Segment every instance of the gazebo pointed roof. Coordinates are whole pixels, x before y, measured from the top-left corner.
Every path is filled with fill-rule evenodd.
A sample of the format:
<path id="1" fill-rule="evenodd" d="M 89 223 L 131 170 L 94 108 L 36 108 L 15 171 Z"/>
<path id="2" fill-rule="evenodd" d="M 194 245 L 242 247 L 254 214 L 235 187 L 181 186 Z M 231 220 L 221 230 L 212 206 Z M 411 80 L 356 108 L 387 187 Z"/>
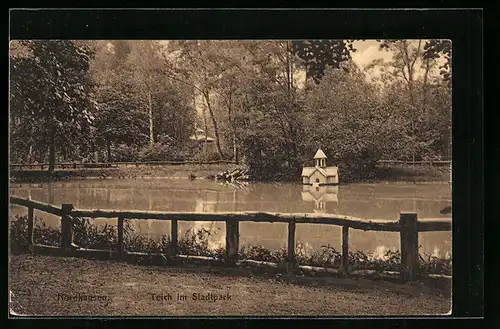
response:
<path id="1" fill-rule="evenodd" d="M 316 153 L 313 159 L 326 159 L 327 157 L 323 151 L 319 148 Z"/>

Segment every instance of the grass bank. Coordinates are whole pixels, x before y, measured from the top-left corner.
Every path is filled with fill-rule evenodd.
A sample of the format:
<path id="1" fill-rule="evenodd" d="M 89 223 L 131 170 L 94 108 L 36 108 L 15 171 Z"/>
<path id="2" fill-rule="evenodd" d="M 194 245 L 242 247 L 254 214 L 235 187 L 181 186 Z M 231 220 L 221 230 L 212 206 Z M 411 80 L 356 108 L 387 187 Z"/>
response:
<path id="1" fill-rule="evenodd" d="M 450 182 L 450 167 L 426 166 L 385 166 L 383 167 L 376 167 L 374 173 L 367 178 L 362 180 L 362 182 L 370 183 L 387 182 L 413 182 L 417 183 L 428 182 Z"/>
<path id="2" fill-rule="evenodd" d="M 134 166 L 124 166 L 116 168 L 99 168 L 77 169 L 56 169 L 52 175 L 45 171 L 38 170 L 12 171 L 10 173 L 11 180 L 19 183 L 28 182 L 32 183 L 45 182 L 74 179 L 93 179 L 97 178 L 102 179 L 110 178 L 114 179 L 148 177 L 191 178 L 201 178 L 213 176 L 224 171 L 231 171 L 242 166 L 231 164 L 206 164 L 204 165 L 190 164 L 184 165 L 162 165 L 148 166 L 144 165 Z"/>
<path id="3" fill-rule="evenodd" d="M 188 179 L 213 177 L 218 174 L 226 171 L 230 172 L 238 168 L 242 168 L 245 166 L 232 164 L 211 164 L 203 165 L 188 164 L 184 165 L 177 165 L 147 166 L 143 165 L 135 166 L 124 166 L 117 168 L 68 169 L 58 169 L 51 175 L 46 171 L 35 170 L 19 171 L 10 171 L 11 180 L 18 183 L 31 183 L 46 182 L 75 179 L 111 179 L 153 177 L 164 178 L 164 177 L 173 178 L 181 178 Z M 445 183 L 450 181 L 450 169 L 446 167 L 416 166 L 397 166 L 389 167 L 385 166 L 383 167 L 376 167 L 369 172 L 356 178 L 344 177 L 340 170 L 340 179 L 341 183 L 370 183 L 393 182 L 406 182 L 421 183 L 428 182 Z M 291 177 L 285 180 L 296 182 L 300 181 L 300 177 Z"/>
<path id="4" fill-rule="evenodd" d="M 427 315 L 444 314 L 451 310 L 451 292 L 436 291 L 418 284 L 395 284 L 387 282 L 338 278 L 307 278 L 296 276 L 277 277 L 274 273 L 240 268 L 197 267 L 175 266 L 168 267 L 144 266 L 117 262 L 35 255 L 12 255 L 9 260 L 9 273 L 11 297 L 10 309 L 17 314 L 36 316 L 135 316 L 225 316 L 234 315 L 287 316 L 406 315 Z M 201 300 L 202 296 L 211 294 L 221 299 L 214 301 Z M 177 300 L 177 294 L 186 296 L 186 300 Z M 193 293 L 201 296 L 194 301 Z"/>

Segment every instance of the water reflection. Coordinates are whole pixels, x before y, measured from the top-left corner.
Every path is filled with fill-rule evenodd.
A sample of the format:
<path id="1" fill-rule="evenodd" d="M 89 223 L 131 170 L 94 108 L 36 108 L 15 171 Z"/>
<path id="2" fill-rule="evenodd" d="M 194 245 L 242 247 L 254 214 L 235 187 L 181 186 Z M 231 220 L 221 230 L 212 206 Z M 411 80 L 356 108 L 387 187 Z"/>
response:
<path id="1" fill-rule="evenodd" d="M 351 185 L 314 187 L 288 183 L 278 184 L 220 184 L 207 180 L 148 180 L 128 180 L 78 181 L 43 184 L 12 184 L 9 191 L 15 195 L 53 204 L 72 203 L 76 208 L 197 212 L 259 211 L 290 213 L 333 213 L 371 219 L 397 219 L 401 211 L 416 211 L 419 217 L 448 217 L 438 212 L 451 202 L 451 187 L 446 184 L 425 185 L 407 184 L 355 184 Z M 274 249 L 286 246 L 287 227 L 283 224 L 275 223 L 248 223 L 240 223 L 240 242 L 245 245 L 262 245 L 267 248 Z M 303 224 L 297 226 L 297 240 L 314 249 L 328 244 L 340 249 L 341 232 L 339 227 L 327 225 Z M 350 243 L 353 250 L 371 251 L 386 248 L 399 249 L 399 233 L 379 232 L 367 232 L 351 230 Z M 420 243 L 427 254 L 451 252 L 451 232 L 431 232 L 420 234 Z M 138 233 L 155 237 L 170 233 L 170 225 L 168 221 L 134 221 Z M 179 222 L 180 235 L 193 227 L 211 229 L 216 232 L 212 238 L 215 243 L 224 243 L 225 225 L 220 222 L 213 223 Z M 47 226 L 60 227 L 60 218 L 36 211 L 34 215 L 46 219 Z M 26 213 L 26 208 L 12 207 L 12 213 Z M 116 220 L 97 219 L 96 222 L 116 224 Z"/>
<path id="2" fill-rule="evenodd" d="M 198 197 L 196 200 L 196 204 L 195 211 L 198 212 L 215 212 L 216 210 L 219 199 L 219 193 L 216 191 L 198 191 Z"/>
<path id="3" fill-rule="evenodd" d="M 325 213 L 330 212 L 327 210 L 333 210 L 327 205 L 338 204 L 338 198 L 339 186 L 321 186 L 315 187 L 311 185 L 303 185 L 303 190 L 301 194 L 302 196 L 302 200 L 308 202 L 314 202 L 314 207 L 313 211 L 316 213 Z"/>

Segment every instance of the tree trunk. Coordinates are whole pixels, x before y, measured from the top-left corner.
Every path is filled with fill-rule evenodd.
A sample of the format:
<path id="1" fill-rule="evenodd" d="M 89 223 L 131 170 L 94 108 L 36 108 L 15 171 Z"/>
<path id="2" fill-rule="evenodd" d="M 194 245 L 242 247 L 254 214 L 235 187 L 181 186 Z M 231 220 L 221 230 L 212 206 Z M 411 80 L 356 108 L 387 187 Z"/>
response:
<path id="1" fill-rule="evenodd" d="M 236 140 L 237 139 L 233 137 L 233 157 L 236 164 L 239 164 L 239 160 L 238 147 Z"/>
<path id="2" fill-rule="evenodd" d="M 28 152 L 27 159 L 26 163 L 29 164 L 30 164 L 32 156 L 33 146 L 31 142 L 29 148 Z"/>
<path id="3" fill-rule="evenodd" d="M 30 137 L 30 143 L 27 158 L 27 163 L 30 164 L 33 156 L 33 141 L 34 129 L 33 124 L 30 130 L 30 134 L 29 139 Z"/>
<path id="4" fill-rule="evenodd" d="M 109 136 L 107 139 L 106 137 L 106 141 L 107 157 L 107 162 L 110 163 L 112 162 L 111 149 L 110 141 Z"/>
<path id="5" fill-rule="evenodd" d="M 49 148 L 49 163 L 48 170 L 49 174 L 52 174 L 54 172 L 55 164 L 55 129 L 53 128 L 51 135 L 50 143 Z"/>
<path id="6" fill-rule="evenodd" d="M 153 126 L 153 120 L 152 101 L 152 95 L 150 89 L 148 93 L 149 117 L 149 130 L 150 144 L 152 147 L 154 143 Z"/>
<path id="7" fill-rule="evenodd" d="M 289 94 L 290 94 L 293 89 L 293 66 L 292 51 L 291 42 L 287 41 L 286 49 L 287 53 L 286 52 L 287 69 L 286 67 L 287 73 L 287 87 Z"/>
<path id="8" fill-rule="evenodd" d="M 217 149 L 221 160 L 223 160 L 224 156 L 222 150 L 221 150 L 219 134 L 217 122 L 212 108 L 210 103 L 209 94 L 208 92 L 204 91 L 204 96 L 206 101 L 207 107 L 209 111 L 214 129 L 214 131 L 216 142 Z"/>
<path id="9" fill-rule="evenodd" d="M 163 135 L 164 129 L 163 118 L 164 114 L 163 112 L 163 108 L 159 108 L 158 116 L 157 121 L 156 119 L 157 125 L 155 131 L 156 135 L 155 140 L 157 141 L 159 140 L 161 135 Z M 175 113 L 174 112 L 174 117 L 172 118 L 173 126 L 173 135 L 176 142 L 177 140 L 177 126 L 176 122 Z"/>
<path id="10" fill-rule="evenodd" d="M 426 107 L 427 99 L 428 79 L 429 74 L 430 70 L 430 59 L 426 59 L 426 63 L 424 76 L 423 83 L 422 102 L 422 112 L 427 118 L 428 116 L 427 110 Z"/>
<path id="11" fill-rule="evenodd" d="M 232 104 L 232 96 L 233 95 L 229 94 L 228 105 L 228 117 L 232 132 L 233 150 L 233 161 L 235 161 L 237 165 L 238 164 L 239 164 L 238 150 L 237 139 L 237 135 L 236 130 L 235 121 L 233 117 Z"/>

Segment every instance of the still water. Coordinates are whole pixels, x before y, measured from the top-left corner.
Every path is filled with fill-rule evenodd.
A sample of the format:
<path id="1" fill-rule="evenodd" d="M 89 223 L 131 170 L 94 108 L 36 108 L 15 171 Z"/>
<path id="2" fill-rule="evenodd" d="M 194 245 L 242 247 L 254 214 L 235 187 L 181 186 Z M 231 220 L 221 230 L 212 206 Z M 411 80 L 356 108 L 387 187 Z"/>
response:
<path id="1" fill-rule="evenodd" d="M 447 184 L 409 184 L 395 183 L 342 185 L 337 187 L 305 187 L 299 184 L 285 183 L 251 183 L 244 185 L 224 184 L 208 180 L 167 179 L 133 180 L 92 180 L 35 184 L 10 184 L 10 194 L 52 204 L 72 203 L 76 209 L 108 209 L 200 212 L 257 211 L 292 213 L 331 213 L 370 219 L 398 219 L 400 211 L 416 211 L 419 218 L 430 218 L 448 217 L 438 211 L 451 204 L 451 186 Z M 259 245 L 272 250 L 287 246 L 287 225 L 280 223 L 246 223 L 240 223 L 240 245 Z M 328 244 L 340 251 L 341 245 L 341 228 L 333 225 L 309 224 L 297 224 L 296 241 L 304 244 L 307 250 L 314 250 Z M 399 249 L 399 234 L 392 232 L 367 232 L 351 229 L 349 238 L 350 250 L 381 253 L 386 249 Z M 451 253 L 451 232 L 427 232 L 419 234 L 419 243 L 425 253 L 443 257 Z M 210 239 L 211 247 L 223 246 L 225 242 L 225 223 L 179 222 L 180 236 L 192 228 L 212 229 L 214 233 Z M 169 221 L 138 221 L 133 222 L 137 233 L 156 238 L 170 233 Z M 60 227 L 60 218 L 35 210 L 35 216 L 44 219 L 49 227 Z M 26 214 L 26 207 L 11 206 L 11 214 Z M 96 223 L 108 223 L 116 225 L 116 219 L 97 219 Z"/>

